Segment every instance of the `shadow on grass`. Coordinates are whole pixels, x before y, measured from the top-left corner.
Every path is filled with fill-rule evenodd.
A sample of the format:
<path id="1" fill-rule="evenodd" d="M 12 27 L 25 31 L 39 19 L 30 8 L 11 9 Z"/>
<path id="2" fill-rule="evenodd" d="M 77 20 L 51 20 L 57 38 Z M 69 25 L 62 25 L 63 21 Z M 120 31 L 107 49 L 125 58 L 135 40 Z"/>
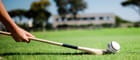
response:
<path id="1" fill-rule="evenodd" d="M 127 53 L 134 54 L 140 54 L 140 52 L 129 52 Z"/>
<path id="2" fill-rule="evenodd" d="M 0 53 L 0 56 L 6 56 L 19 55 L 88 55 L 90 54 L 85 52 L 73 53 L 68 53 L 70 52 L 66 53 L 47 53 L 41 52 L 29 53 L 24 53 L 16 52 L 12 52 L 10 53 Z"/>

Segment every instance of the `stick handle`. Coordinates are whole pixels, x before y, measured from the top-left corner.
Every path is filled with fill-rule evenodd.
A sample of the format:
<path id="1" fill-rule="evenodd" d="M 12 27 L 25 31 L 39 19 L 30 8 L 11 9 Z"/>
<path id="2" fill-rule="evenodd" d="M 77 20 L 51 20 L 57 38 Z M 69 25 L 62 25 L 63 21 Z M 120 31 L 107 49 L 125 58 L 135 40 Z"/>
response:
<path id="1" fill-rule="evenodd" d="M 64 44 L 62 43 L 60 43 L 52 41 L 42 39 L 36 38 L 28 38 L 31 40 L 42 42 L 51 44 L 61 46 Z M 7 32 L 0 31 L 0 34 L 7 35 L 7 36 L 11 36 L 11 33 Z"/>
<path id="2" fill-rule="evenodd" d="M 37 38 L 28 38 L 31 40 L 42 42 L 54 45 L 61 46 L 74 49 L 78 49 L 78 46 L 71 45 L 62 43 L 52 41 L 48 40 L 41 39 Z M 0 34 L 7 35 L 7 36 L 11 36 L 11 33 L 7 32 L 0 31 Z"/>
<path id="3" fill-rule="evenodd" d="M 7 36 L 11 36 L 11 33 L 0 31 L 0 34 L 7 35 Z"/>
<path id="4" fill-rule="evenodd" d="M 54 45 L 61 46 L 74 49 L 78 49 L 78 46 L 71 45 L 62 43 L 52 41 L 48 40 L 41 39 L 37 38 L 28 38 L 31 40 L 42 42 Z M 11 33 L 7 32 L 0 31 L 0 34 L 7 35 L 7 36 L 11 36 Z"/>

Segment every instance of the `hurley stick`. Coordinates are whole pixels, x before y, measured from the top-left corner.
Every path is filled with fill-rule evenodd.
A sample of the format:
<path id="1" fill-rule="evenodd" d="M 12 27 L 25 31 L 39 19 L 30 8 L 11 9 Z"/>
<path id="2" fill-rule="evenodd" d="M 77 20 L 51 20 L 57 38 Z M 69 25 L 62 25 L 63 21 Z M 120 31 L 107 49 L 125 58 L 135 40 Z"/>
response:
<path id="1" fill-rule="evenodd" d="M 37 41 L 50 44 L 64 47 L 75 49 L 79 50 L 92 54 L 101 55 L 105 53 L 106 51 L 107 50 L 98 49 L 90 48 L 77 46 L 66 44 L 52 41 L 48 40 L 41 39 L 37 38 L 28 38 L 31 40 Z M 7 36 L 11 36 L 11 34 L 7 32 L 0 31 L 0 34 L 7 35 Z"/>

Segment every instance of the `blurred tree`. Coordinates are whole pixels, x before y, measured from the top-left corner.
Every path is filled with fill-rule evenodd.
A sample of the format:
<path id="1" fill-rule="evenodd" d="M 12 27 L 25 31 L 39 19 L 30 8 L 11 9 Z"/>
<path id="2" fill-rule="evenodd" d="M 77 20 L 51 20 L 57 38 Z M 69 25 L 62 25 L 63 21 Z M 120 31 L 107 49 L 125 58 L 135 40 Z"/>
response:
<path id="1" fill-rule="evenodd" d="M 28 28 L 30 27 L 26 26 L 28 24 L 24 25 L 26 24 L 20 24 L 23 22 L 21 22 L 23 17 L 25 17 L 25 12 L 26 14 L 27 10 L 21 9 L 14 9 L 16 10 L 12 10 L 8 12 L 9 14 L 12 18 L 17 17 L 19 17 L 19 20 L 17 21 L 15 21 L 15 23 L 24 29 Z"/>
<path id="2" fill-rule="evenodd" d="M 135 10 L 139 15 L 140 17 L 140 0 L 127 0 L 121 3 L 123 7 L 124 6 L 129 6 Z"/>
<path id="3" fill-rule="evenodd" d="M 116 27 L 119 27 L 121 25 L 119 24 L 126 23 L 132 23 L 132 22 L 125 20 L 118 16 L 115 17 L 116 23 Z"/>
<path id="4" fill-rule="evenodd" d="M 31 17 L 33 20 L 33 27 L 39 29 L 37 28 L 41 29 L 45 29 L 46 24 L 48 23 L 48 19 L 51 15 L 51 14 L 47 9 L 47 8 L 50 4 L 49 0 L 40 0 L 33 2 L 31 5 L 31 6 L 29 10 L 19 9 L 12 10 L 7 13 L 9 13 L 11 17 L 19 17 L 20 22 L 21 21 L 23 16 L 24 16 L 30 19 Z"/>
<path id="5" fill-rule="evenodd" d="M 67 13 L 68 15 L 68 10 L 67 6 L 68 4 L 68 0 L 54 0 L 56 4 L 57 8 L 58 15 L 59 14 L 62 18 L 63 20 L 65 17 Z"/>
<path id="6" fill-rule="evenodd" d="M 51 15 L 51 13 L 45 8 L 48 7 L 50 4 L 49 0 L 40 0 L 38 1 L 33 2 L 30 9 L 25 15 L 25 16 L 29 18 L 33 18 L 33 26 L 36 30 L 36 28 L 39 29 L 45 29 L 46 24 L 48 21 L 48 19 Z"/>
<path id="7" fill-rule="evenodd" d="M 48 7 L 50 4 L 49 0 L 41 0 L 33 2 L 30 9 L 36 11 L 41 10 L 45 10 L 47 6 Z"/>
<path id="8" fill-rule="evenodd" d="M 87 6 L 85 5 L 87 5 L 85 1 L 83 0 L 69 0 L 70 8 L 69 7 L 69 12 L 73 14 L 74 18 L 76 18 L 76 14 L 77 15 L 79 11 L 83 11 Z"/>
<path id="9" fill-rule="evenodd" d="M 140 21 L 138 21 L 134 23 L 134 27 L 140 27 Z"/>
<path id="10" fill-rule="evenodd" d="M 58 9 L 57 10 L 59 15 L 61 16 L 62 20 L 66 18 L 64 17 L 68 14 L 73 14 L 73 15 L 76 19 L 76 14 L 77 16 L 78 12 L 83 11 L 86 7 L 86 2 L 83 0 L 54 0 Z"/>
<path id="11" fill-rule="evenodd" d="M 8 11 L 9 15 L 12 17 L 19 17 L 20 22 L 22 19 L 22 15 L 23 17 L 26 12 L 26 10 L 22 9 L 16 9 L 14 10 Z"/>

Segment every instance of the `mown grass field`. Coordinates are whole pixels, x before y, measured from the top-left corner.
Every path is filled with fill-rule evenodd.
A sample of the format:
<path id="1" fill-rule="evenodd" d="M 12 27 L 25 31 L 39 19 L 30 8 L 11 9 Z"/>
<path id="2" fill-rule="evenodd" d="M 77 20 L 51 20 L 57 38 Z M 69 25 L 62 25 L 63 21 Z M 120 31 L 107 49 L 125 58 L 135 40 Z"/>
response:
<path id="1" fill-rule="evenodd" d="M 140 28 L 118 28 L 114 29 L 105 29 L 87 30 L 60 30 L 56 31 L 40 32 L 33 32 L 33 33 L 36 37 L 50 40 L 54 41 L 61 42 L 74 45 L 87 47 L 94 48 L 98 48 L 105 49 L 107 46 L 108 42 L 112 41 L 113 40 L 119 42 L 121 46 L 121 50 L 120 52 L 116 54 L 106 55 L 93 55 L 81 54 L 80 55 L 81 51 L 71 49 L 57 46 L 52 45 L 44 43 L 33 41 L 32 40 L 29 44 L 25 43 L 17 43 L 10 37 L 2 35 L 0 35 L 0 60 L 1 60 L 2 57 L 2 60 L 140 60 Z"/>

